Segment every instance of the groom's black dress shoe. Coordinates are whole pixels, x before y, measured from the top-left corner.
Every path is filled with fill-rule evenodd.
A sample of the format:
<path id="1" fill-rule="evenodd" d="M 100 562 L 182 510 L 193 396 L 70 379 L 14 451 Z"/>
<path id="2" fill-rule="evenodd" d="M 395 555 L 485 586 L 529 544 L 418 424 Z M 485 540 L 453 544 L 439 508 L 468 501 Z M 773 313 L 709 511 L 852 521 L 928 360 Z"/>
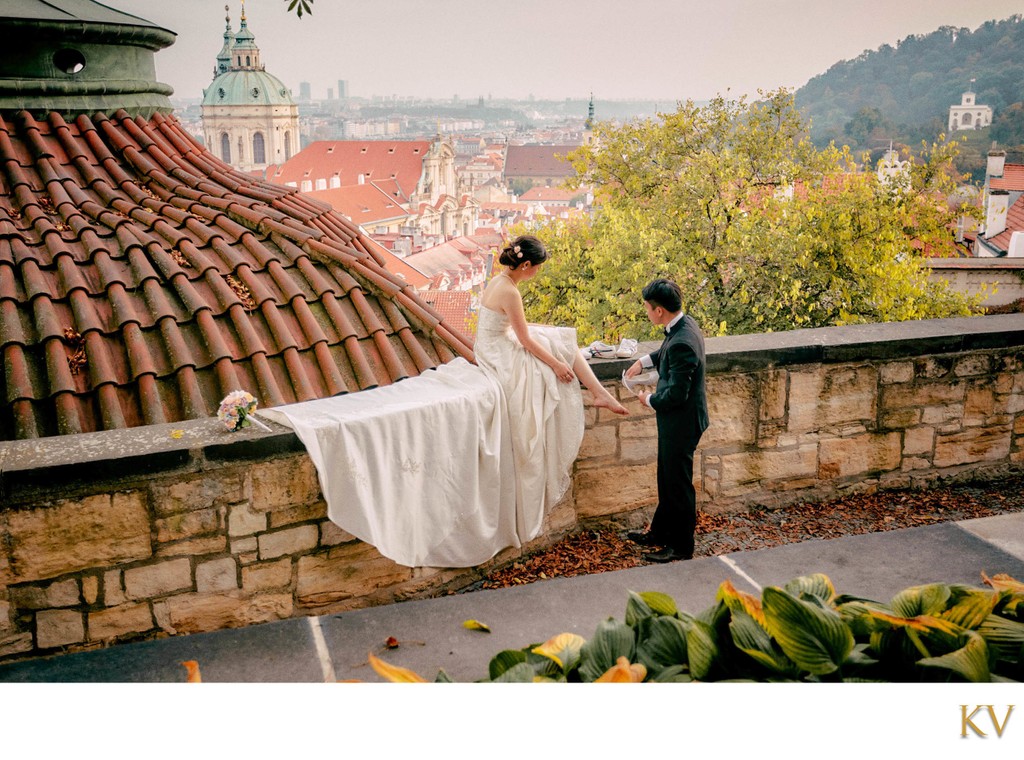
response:
<path id="1" fill-rule="evenodd" d="M 664 542 L 661 541 L 649 531 L 631 531 L 626 534 L 627 539 L 637 544 L 648 547 L 663 546 Z"/>
<path id="2" fill-rule="evenodd" d="M 688 554 L 682 552 L 672 547 L 665 547 L 659 551 L 644 554 L 643 559 L 648 562 L 665 563 L 680 560 L 688 560 L 692 559 L 692 553 Z"/>

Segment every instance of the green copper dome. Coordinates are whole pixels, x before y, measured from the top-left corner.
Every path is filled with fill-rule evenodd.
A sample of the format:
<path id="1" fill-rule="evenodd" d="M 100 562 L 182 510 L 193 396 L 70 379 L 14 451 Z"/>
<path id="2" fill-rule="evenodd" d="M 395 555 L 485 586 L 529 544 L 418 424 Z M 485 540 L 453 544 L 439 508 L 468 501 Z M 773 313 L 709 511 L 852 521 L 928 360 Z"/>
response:
<path id="1" fill-rule="evenodd" d="M 228 105 L 232 106 L 247 105 L 293 105 L 294 103 L 289 91 L 279 79 L 261 70 L 235 69 L 219 74 L 204 91 L 203 106 Z"/>

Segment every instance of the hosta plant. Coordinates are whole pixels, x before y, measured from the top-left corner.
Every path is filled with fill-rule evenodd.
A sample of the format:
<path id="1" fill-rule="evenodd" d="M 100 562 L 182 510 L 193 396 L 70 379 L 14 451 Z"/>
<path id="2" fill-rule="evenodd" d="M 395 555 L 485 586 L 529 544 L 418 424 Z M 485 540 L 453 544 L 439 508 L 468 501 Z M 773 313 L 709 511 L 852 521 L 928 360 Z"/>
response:
<path id="1" fill-rule="evenodd" d="M 497 653 L 490 662 L 484 682 L 607 682 L 772 681 L 839 682 L 843 681 L 958 682 L 1020 681 L 1024 675 L 1024 584 L 1006 575 L 983 576 L 984 588 L 953 584 L 932 584 L 907 588 L 885 603 L 837 593 L 828 576 L 815 574 L 797 578 L 781 587 L 766 587 L 759 597 L 739 590 L 728 580 L 720 585 L 715 604 L 696 616 L 680 611 L 671 597 L 657 592 L 629 593 L 624 619 L 602 621 L 589 641 L 573 633 L 561 633 L 542 643 Z M 388 681 L 426 680 L 372 657 L 371 664 Z M 451 680 L 442 671 L 436 680 Z"/>

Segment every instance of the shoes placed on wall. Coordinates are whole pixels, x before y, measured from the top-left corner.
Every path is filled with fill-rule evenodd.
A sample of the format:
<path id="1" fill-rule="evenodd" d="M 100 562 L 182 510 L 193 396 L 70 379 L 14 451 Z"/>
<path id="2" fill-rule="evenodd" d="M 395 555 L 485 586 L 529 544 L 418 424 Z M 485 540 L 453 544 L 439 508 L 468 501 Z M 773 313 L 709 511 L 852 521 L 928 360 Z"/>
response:
<path id="1" fill-rule="evenodd" d="M 638 340 L 626 338 L 621 341 L 615 352 L 615 356 L 619 358 L 627 358 L 631 357 L 636 353 L 638 346 Z"/>
<path id="2" fill-rule="evenodd" d="M 648 562 L 659 563 L 666 563 L 679 560 L 688 560 L 692 559 L 692 554 L 686 554 L 672 547 L 665 547 L 659 551 L 644 554 L 643 559 Z"/>
<path id="3" fill-rule="evenodd" d="M 595 341 L 583 350 L 584 355 L 588 358 L 612 358 L 616 355 L 617 347 L 605 343 L 601 341 Z"/>

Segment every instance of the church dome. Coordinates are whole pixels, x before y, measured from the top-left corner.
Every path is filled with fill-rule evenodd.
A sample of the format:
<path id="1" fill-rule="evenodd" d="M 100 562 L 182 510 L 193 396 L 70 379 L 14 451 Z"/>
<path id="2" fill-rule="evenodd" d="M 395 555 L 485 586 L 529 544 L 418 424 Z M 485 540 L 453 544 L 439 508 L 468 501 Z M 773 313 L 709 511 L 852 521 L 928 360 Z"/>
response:
<path id="1" fill-rule="evenodd" d="M 236 69 L 219 74 L 204 92 L 202 106 L 228 105 L 232 106 L 249 105 L 295 105 L 288 88 L 278 78 L 262 70 Z"/>

